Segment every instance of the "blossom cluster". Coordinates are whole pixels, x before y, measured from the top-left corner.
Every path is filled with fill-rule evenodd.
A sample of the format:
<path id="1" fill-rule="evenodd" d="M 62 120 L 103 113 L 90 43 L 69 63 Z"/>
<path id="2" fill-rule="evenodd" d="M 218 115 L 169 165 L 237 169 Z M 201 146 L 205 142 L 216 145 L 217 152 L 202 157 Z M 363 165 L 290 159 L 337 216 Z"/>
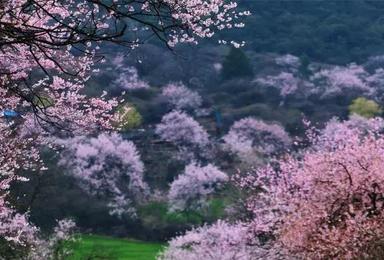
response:
<path id="1" fill-rule="evenodd" d="M 149 84 L 145 81 L 140 79 L 139 76 L 137 69 L 135 67 L 127 66 L 124 65 L 124 57 L 120 55 L 118 55 L 112 60 L 112 64 L 115 66 L 114 70 L 118 70 L 119 74 L 115 80 L 113 81 L 113 85 L 115 85 L 122 89 L 127 90 L 147 89 L 149 88 Z"/>
<path id="2" fill-rule="evenodd" d="M 191 117 L 184 112 L 179 111 L 175 110 L 167 114 L 162 118 L 161 123 L 156 126 L 156 133 L 164 140 L 172 143 L 179 146 L 206 146 L 209 142 L 209 138 L 208 134 L 202 126 L 196 121 Z"/>
<path id="3" fill-rule="evenodd" d="M 236 12 L 237 4 L 236 2 L 228 2 L 221 0 L 212 1 L 198 0 L 192 0 L 194 1 L 186 0 L 179 1 L 171 0 L 163 1 L 170 5 L 175 11 L 172 15 L 173 18 L 177 20 L 187 28 L 189 29 L 180 31 L 175 30 L 171 33 L 168 45 L 173 46 L 180 42 L 184 42 L 197 43 L 197 38 L 211 38 L 217 29 L 219 30 L 235 28 L 240 28 L 245 25 L 241 22 L 237 22 L 241 17 L 250 15 L 250 11 Z"/>
<path id="4" fill-rule="evenodd" d="M 338 66 L 323 69 L 313 75 L 311 79 L 316 85 L 320 89 L 324 88 L 322 95 L 324 97 L 333 95 L 336 93 L 341 93 L 344 91 L 356 90 L 369 94 L 372 90 L 369 85 L 366 81 L 367 73 L 363 67 L 355 64 L 351 64 L 346 67 Z"/>
<path id="5" fill-rule="evenodd" d="M 228 181 L 228 176 L 214 165 L 210 164 L 203 166 L 199 165 L 194 161 L 185 167 L 184 173 L 178 176 L 171 184 L 168 196 L 171 210 L 183 210 L 190 207 L 193 203 L 200 207 L 204 203 L 207 196 L 213 193 L 218 189 L 226 182 Z"/>
<path id="6" fill-rule="evenodd" d="M 61 158 L 60 164 L 70 168 L 70 173 L 79 180 L 82 187 L 92 195 L 100 195 L 107 199 L 111 214 L 119 215 L 126 214 L 135 215 L 135 210 L 132 204 L 133 200 L 137 200 L 147 193 L 148 187 L 143 178 L 144 166 L 141 160 L 135 145 L 131 141 L 127 141 L 117 134 L 101 134 L 95 138 L 77 137 L 71 139 L 59 140 L 56 143 L 64 145 L 64 151 Z M 128 185 L 123 180 L 128 180 Z"/>
<path id="7" fill-rule="evenodd" d="M 352 259 L 363 257 L 373 257 L 377 251 L 375 240 L 383 236 L 382 188 L 384 180 L 382 174 L 384 166 L 382 159 L 384 154 L 383 147 L 384 140 L 380 133 L 355 129 L 351 131 L 343 131 L 343 139 L 336 138 L 336 143 L 334 137 L 312 139 L 313 145 L 296 156 L 288 155 L 280 160 L 277 167 L 272 164 L 251 173 L 241 179 L 240 186 L 250 191 L 247 205 L 253 216 L 251 227 L 255 234 L 270 234 L 280 248 L 287 250 L 293 255 L 305 259 L 333 259 L 337 258 Z M 323 134 L 334 135 L 326 130 Z M 319 146 L 318 141 L 323 142 Z M 341 134 L 337 131 L 335 135 Z"/>
<path id="8" fill-rule="evenodd" d="M 223 138 L 226 147 L 232 152 L 238 155 L 242 158 L 248 158 L 251 154 L 252 156 L 263 155 L 269 155 L 280 152 L 289 147 L 291 143 L 291 139 L 282 126 L 275 123 L 268 123 L 249 117 L 235 122 L 231 127 L 228 133 Z"/>
<path id="9" fill-rule="evenodd" d="M 211 226 L 205 225 L 196 229 L 189 231 L 184 235 L 176 237 L 171 240 L 167 249 L 158 256 L 158 260 L 180 260 L 178 259 L 193 260 L 203 259 L 212 260 L 228 260 L 233 259 L 246 260 L 250 260 L 252 255 L 255 255 L 252 252 L 254 248 L 246 243 L 248 234 L 247 233 L 247 226 L 241 223 L 231 224 L 220 220 Z"/>
<path id="10" fill-rule="evenodd" d="M 310 82 L 303 80 L 298 77 L 293 73 L 289 72 L 281 72 L 279 75 L 268 76 L 256 79 L 255 82 L 260 84 L 277 88 L 279 89 L 281 97 L 288 97 L 286 96 L 297 94 L 300 90 L 304 93 L 310 93 L 313 89 L 314 85 Z"/>
<path id="11" fill-rule="evenodd" d="M 181 83 L 171 83 L 169 84 L 163 88 L 162 93 L 162 98 L 163 96 L 170 105 L 174 108 L 179 110 L 188 109 L 195 109 L 201 106 L 202 102 L 202 99 L 200 95 L 196 92 L 189 89 L 184 85 Z"/>
<path id="12" fill-rule="evenodd" d="M 276 88 L 280 91 L 280 95 L 284 98 L 288 96 L 294 96 L 303 97 L 316 96 L 321 99 L 326 99 L 341 95 L 347 91 L 351 95 L 356 95 L 372 97 L 379 99 L 383 99 L 383 92 L 381 88 L 384 78 L 383 68 L 378 68 L 370 69 L 371 63 L 379 59 L 381 57 L 372 58 L 364 65 L 359 65 L 352 63 L 345 66 L 339 66 L 327 64 L 309 64 L 307 69 L 310 76 L 306 75 L 302 75 L 302 71 L 299 70 L 301 64 L 299 58 L 289 54 L 275 58 L 275 63 L 282 68 L 278 74 L 261 76 L 255 79 L 254 82 L 270 87 Z"/>

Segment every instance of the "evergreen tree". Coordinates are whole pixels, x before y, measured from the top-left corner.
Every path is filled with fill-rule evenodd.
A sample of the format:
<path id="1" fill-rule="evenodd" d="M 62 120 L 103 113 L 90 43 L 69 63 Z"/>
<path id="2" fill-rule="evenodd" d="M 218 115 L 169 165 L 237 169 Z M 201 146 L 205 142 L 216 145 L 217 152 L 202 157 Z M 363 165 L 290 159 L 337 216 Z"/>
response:
<path id="1" fill-rule="evenodd" d="M 230 50 L 223 63 L 222 75 L 223 79 L 230 79 L 240 77 L 248 77 L 253 76 L 253 70 L 248 58 L 245 54 L 241 49 L 232 47 Z"/>

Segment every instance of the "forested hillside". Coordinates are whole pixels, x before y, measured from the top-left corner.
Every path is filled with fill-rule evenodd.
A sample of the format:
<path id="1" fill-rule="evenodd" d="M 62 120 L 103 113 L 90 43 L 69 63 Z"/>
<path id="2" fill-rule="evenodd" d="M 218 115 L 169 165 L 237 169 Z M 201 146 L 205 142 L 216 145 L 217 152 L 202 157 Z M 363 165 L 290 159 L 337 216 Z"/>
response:
<path id="1" fill-rule="evenodd" d="M 0 82 L 5 86 L 0 104 L 4 139 L 0 186 L 0 219 L 13 228 L 0 228 L 0 258 L 35 257 L 30 251 L 49 248 L 49 257 L 64 258 L 81 254 L 66 252 L 61 240 L 71 240 L 73 234 L 93 234 L 153 242 L 157 251 L 160 244 L 169 245 L 157 258 L 166 260 L 223 259 L 359 259 L 366 256 L 382 258 L 384 176 L 382 176 L 384 83 L 384 2 L 367 0 L 238 0 L 238 6 L 226 2 L 196 0 L 196 6 L 187 1 L 146 1 L 135 3 L 84 0 L 84 4 L 72 6 L 72 0 L 58 7 L 45 0 L 19 6 L 0 0 L 0 6 L 8 6 L 0 14 L 0 50 L 7 54 L 0 62 Z M 25 14 L 40 10 L 35 22 L 25 32 Z M 36 24 L 43 27 L 46 36 L 29 41 Z M 21 242 L 16 234 L 21 225 L 26 236 Z M 50 6 L 53 17 L 43 10 L 45 5 Z M 83 235 L 86 245 L 93 238 Z M 66 13 L 68 6 L 78 11 Z M 21 18 L 22 23 L 15 22 L 13 16 Z M 30 242 L 39 236 L 39 244 Z"/>

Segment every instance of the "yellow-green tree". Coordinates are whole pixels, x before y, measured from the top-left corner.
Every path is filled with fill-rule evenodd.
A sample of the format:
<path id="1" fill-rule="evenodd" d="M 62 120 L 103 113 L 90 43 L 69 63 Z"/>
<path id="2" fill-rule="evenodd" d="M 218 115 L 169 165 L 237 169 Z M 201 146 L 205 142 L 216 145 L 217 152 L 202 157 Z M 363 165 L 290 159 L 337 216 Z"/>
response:
<path id="1" fill-rule="evenodd" d="M 113 125 L 120 130 L 127 130 L 138 127 L 142 124 L 142 117 L 135 107 L 129 104 L 125 104 L 118 107 L 116 113 L 116 117 L 115 121 Z"/>
<path id="2" fill-rule="evenodd" d="M 42 94 L 37 94 L 39 95 L 35 95 L 32 102 L 33 102 L 33 105 L 42 109 L 44 109 L 50 107 L 54 105 L 54 100 L 50 97 L 48 95 Z"/>
<path id="3" fill-rule="evenodd" d="M 381 108 L 375 101 L 367 99 L 363 97 L 359 97 L 352 101 L 351 105 L 349 107 L 350 114 L 357 114 L 364 117 L 369 118 L 371 118 L 381 114 L 382 113 L 382 109 Z"/>

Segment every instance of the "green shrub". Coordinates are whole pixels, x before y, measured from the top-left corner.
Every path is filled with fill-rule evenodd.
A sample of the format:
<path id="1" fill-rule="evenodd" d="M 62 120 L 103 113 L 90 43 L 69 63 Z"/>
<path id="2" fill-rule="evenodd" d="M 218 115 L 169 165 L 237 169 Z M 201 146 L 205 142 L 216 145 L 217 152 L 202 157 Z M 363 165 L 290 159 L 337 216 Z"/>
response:
<path id="1" fill-rule="evenodd" d="M 210 221 L 215 221 L 215 220 L 223 218 L 225 214 L 225 210 L 226 204 L 224 199 L 220 198 L 214 198 L 209 201 L 209 205 L 205 214 L 207 219 Z"/>
<path id="2" fill-rule="evenodd" d="M 352 103 L 349 107 L 350 114 L 357 114 L 364 117 L 369 118 L 371 118 L 379 115 L 382 113 L 382 109 L 380 107 L 375 101 L 371 100 L 369 100 L 363 97 L 359 97 L 352 101 Z"/>
<path id="3" fill-rule="evenodd" d="M 168 224 L 167 221 L 168 207 L 166 203 L 158 202 L 151 202 L 147 204 L 140 207 L 138 211 L 141 220 L 144 226 L 153 229 L 165 228 Z"/>
<path id="4" fill-rule="evenodd" d="M 169 212 L 167 215 L 167 219 L 168 223 L 170 223 L 178 225 L 201 225 L 204 221 L 204 219 L 200 212 L 189 210 L 187 211 L 173 212 Z"/>
<path id="5" fill-rule="evenodd" d="M 121 106 L 119 106 L 116 111 L 117 115 L 117 119 L 113 124 L 114 126 L 120 130 L 128 130 L 130 129 L 139 127 L 142 123 L 142 117 L 135 107 L 131 105 L 127 104 Z"/>

